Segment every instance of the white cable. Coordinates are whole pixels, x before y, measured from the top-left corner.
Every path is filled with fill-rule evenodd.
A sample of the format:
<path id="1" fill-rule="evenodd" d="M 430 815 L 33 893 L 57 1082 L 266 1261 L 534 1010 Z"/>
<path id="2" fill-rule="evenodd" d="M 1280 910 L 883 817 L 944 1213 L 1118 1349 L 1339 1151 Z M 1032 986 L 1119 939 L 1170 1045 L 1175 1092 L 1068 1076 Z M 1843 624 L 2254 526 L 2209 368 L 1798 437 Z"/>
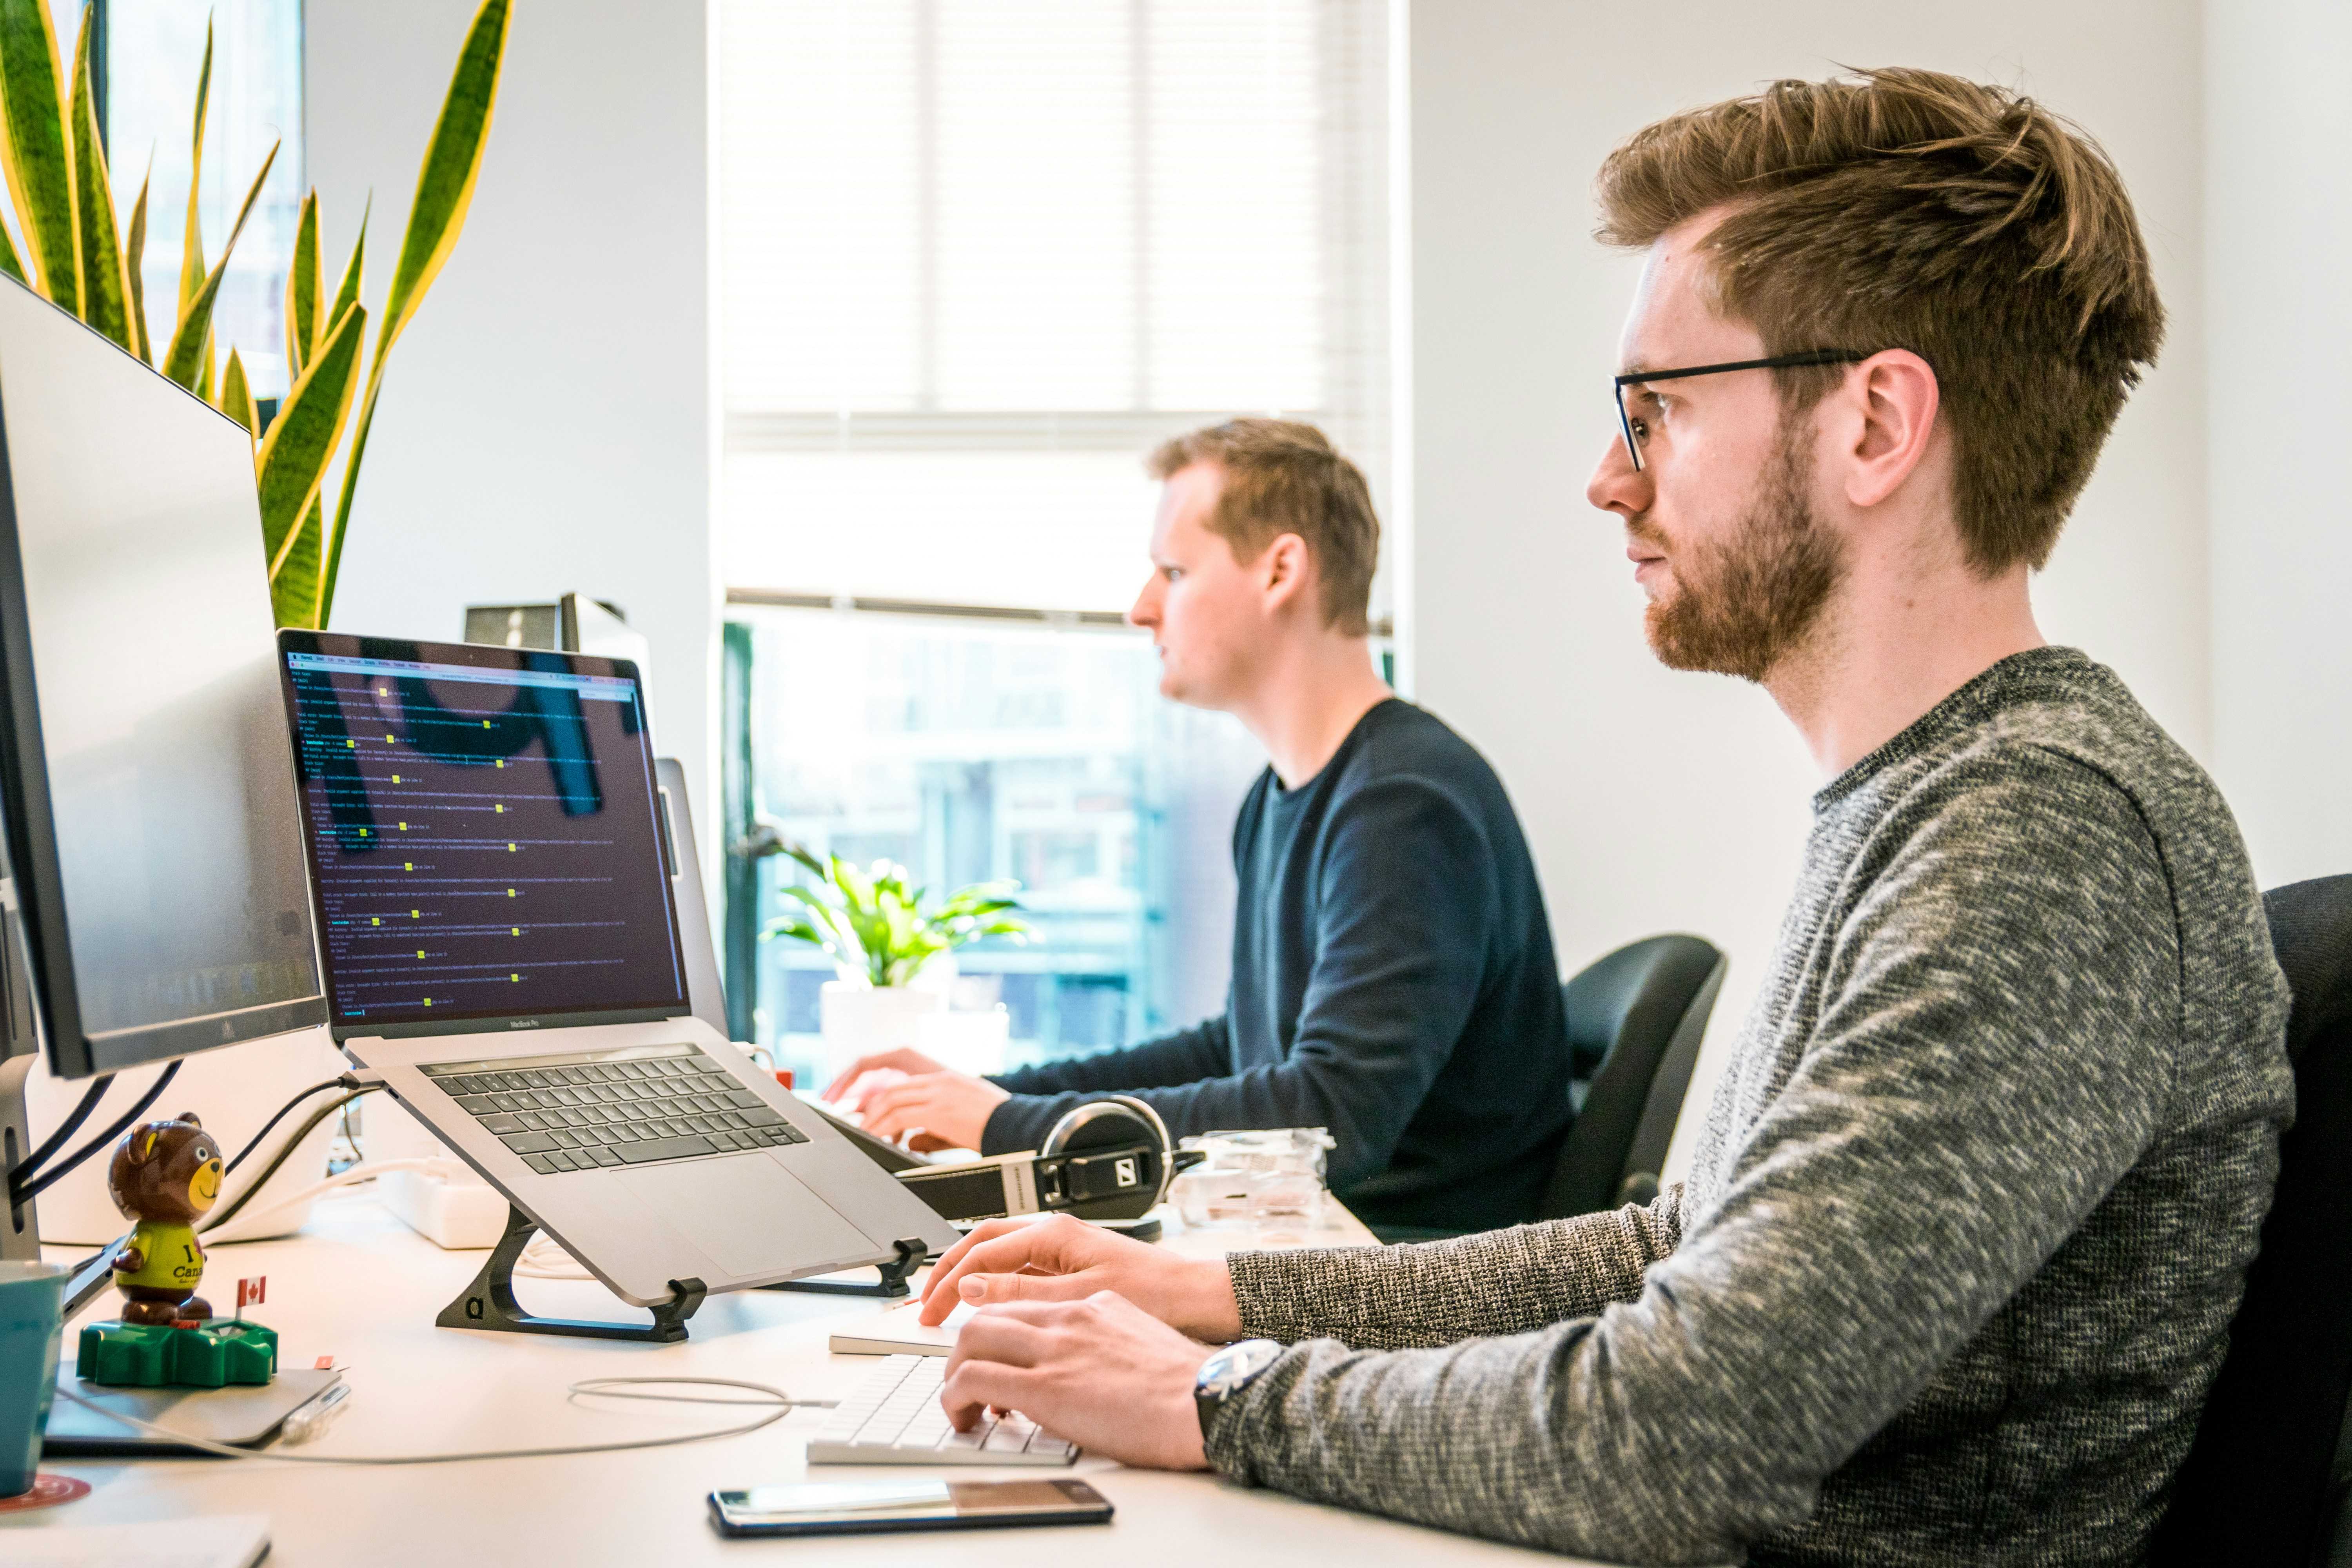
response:
<path id="1" fill-rule="evenodd" d="M 451 1180 L 467 1171 L 459 1161 L 444 1156 L 422 1156 L 417 1157 L 362 1162 L 308 1187 L 270 1200 L 268 1209 L 274 1210 L 315 1198 L 340 1187 L 371 1180 L 383 1173 L 401 1171 L 416 1171 Z"/>
<path id="2" fill-rule="evenodd" d="M 387 1456 L 322 1456 L 253 1451 L 197 1437 L 115 1411 L 61 1386 L 57 1394 L 107 1418 L 185 1447 L 230 1458 L 330 1465 L 394 1466 L 508 1458 L 562 1457 L 667 1447 L 748 1434 L 772 1425 L 797 1407 L 834 1408 L 837 1401 L 795 1400 L 771 1385 L 730 1379 L 692 1377 L 599 1377 L 569 1384 L 566 1399 L 588 1396 L 733 1405 L 772 1404 L 770 1413 L 745 1424 L 696 1433 L 597 1444 L 438 1454 Z M 617 1393 L 613 1390 L 631 1385 L 698 1385 L 731 1388 L 768 1395 L 766 1400 L 717 1399 L 688 1394 Z"/>
<path id="3" fill-rule="evenodd" d="M 558 1242 L 541 1233 L 535 1236 L 526 1246 L 511 1272 L 521 1277 L 564 1280 L 589 1280 L 595 1278 Z"/>

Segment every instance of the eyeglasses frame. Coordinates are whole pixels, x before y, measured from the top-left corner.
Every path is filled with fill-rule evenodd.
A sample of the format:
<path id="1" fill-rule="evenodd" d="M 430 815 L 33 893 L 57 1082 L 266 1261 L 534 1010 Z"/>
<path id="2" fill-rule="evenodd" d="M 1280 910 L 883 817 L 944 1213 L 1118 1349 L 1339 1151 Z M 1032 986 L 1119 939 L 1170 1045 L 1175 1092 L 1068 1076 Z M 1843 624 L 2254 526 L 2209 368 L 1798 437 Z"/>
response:
<path id="1" fill-rule="evenodd" d="M 1644 470 L 1640 446 L 1633 437 L 1629 415 L 1622 397 L 1626 385 L 1755 369 L 1790 368 L 1858 363 L 1881 351 L 1823 349 L 1769 357 L 1689 367 L 1624 374 L 1612 377 L 1612 395 L 1619 416 L 1621 431 L 1635 472 Z"/>

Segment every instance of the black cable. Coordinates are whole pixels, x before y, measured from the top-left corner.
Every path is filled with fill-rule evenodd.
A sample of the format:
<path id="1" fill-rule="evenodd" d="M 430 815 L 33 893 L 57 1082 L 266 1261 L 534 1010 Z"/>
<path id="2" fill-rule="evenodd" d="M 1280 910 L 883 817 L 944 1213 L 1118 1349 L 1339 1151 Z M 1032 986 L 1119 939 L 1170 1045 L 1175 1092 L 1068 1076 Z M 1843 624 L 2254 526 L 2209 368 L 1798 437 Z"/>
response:
<path id="1" fill-rule="evenodd" d="M 93 1081 L 82 1099 L 65 1120 L 44 1142 L 7 1173 L 12 1188 L 33 1176 L 39 1164 L 56 1152 L 90 1115 L 114 1080 L 114 1075 L 110 1073 L 100 1077 Z"/>
<path id="2" fill-rule="evenodd" d="M 87 1161 L 90 1156 L 117 1139 L 152 1106 L 175 1077 L 182 1064 L 176 1059 L 168 1065 L 144 1095 L 123 1116 L 99 1135 L 25 1185 L 15 1188 L 11 1200 L 19 1204 L 30 1200 Z"/>
<path id="3" fill-rule="evenodd" d="M 234 1172 L 258 1149 L 270 1131 L 302 1101 L 322 1091 L 338 1087 L 353 1088 L 358 1081 L 352 1075 L 344 1074 L 312 1086 L 299 1092 L 280 1108 L 238 1153 L 225 1165 L 223 1173 L 224 1179 Z"/>
<path id="4" fill-rule="evenodd" d="M 353 1100 L 383 1089 L 382 1083 L 359 1086 L 338 1099 L 331 1100 L 315 1110 L 298 1131 L 287 1138 L 266 1167 L 228 1205 L 208 1216 L 205 1223 L 197 1228 L 200 1235 L 226 1225 L 267 1184 L 312 1131 Z"/>

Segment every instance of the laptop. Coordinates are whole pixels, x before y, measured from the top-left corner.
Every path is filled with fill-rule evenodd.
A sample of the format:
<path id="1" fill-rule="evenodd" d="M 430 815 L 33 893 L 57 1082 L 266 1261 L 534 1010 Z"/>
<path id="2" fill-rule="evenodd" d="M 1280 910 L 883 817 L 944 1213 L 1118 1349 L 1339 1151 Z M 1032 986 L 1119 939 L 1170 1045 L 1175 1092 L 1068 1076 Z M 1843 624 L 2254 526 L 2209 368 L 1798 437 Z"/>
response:
<path id="1" fill-rule="evenodd" d="M 941 1250 L 958 1239 L 954 1228 L 758 1068 L 694 1006 L 687 971 L 687 925 L 676 902 L 677 858 L 668 843 L 639 675 L 630 661 L 569 653 L 281 630 L 278 645 L 333 1036 L 347 1056 L 625 1301 L 648 1308 L 672 1300 L 671 1280 L 699 1279 L 711 1294 L 890 1260 L 901 1237 Z"/>

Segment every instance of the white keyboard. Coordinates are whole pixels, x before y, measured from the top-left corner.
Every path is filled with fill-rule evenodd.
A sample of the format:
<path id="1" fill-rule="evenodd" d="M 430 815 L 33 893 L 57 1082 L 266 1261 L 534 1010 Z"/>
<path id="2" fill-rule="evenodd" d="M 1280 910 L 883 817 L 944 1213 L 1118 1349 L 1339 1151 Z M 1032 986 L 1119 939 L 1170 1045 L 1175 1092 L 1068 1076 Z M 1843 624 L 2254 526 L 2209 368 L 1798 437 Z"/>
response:
<path id="1" fill-rule="evenodd" d="M 856 1391 L 832 1411 L 824 1429 L 809 1441 L 806 1458 L 809 1464 L 1035 1466 L 1067 1466 L 1078 1457 L 1081 1450 L 1017 1415 L 983 1419 L 970 1432 L 953 1431 L 940 1401 L 947 1362 L 944 1356 L 905 1354 L 885 1357 Z"/>

